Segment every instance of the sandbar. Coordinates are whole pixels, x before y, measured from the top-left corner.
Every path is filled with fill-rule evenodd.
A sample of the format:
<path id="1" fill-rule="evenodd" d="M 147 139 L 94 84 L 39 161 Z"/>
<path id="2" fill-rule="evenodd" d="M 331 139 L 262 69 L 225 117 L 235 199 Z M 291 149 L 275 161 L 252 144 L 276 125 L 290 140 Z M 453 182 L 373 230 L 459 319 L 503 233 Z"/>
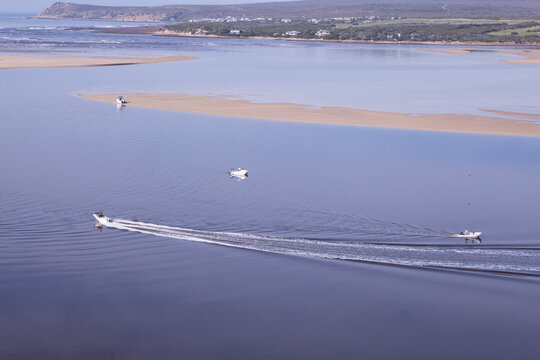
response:
<path id="1" fill-rule="evenodd" d="M 467 54 L 472 52 L 472 50 L 470 49 L 456 48 L 442 48 L 444 49 L 436 48 L 438 49 L 430 48 L 419 48 L 420 50 L 432 52 L 437 52 L 449 54 Z"/>
<path id="2" fill-rule="evenodd" d="M 509 111 L 490 109 L 478 109 L 481 111 L 489 113 L 492 113 L 505 116 L 514 117 L 520 118 L 528 120 L 535 120 L 540 121 L 540 114 L 528 113 L 517 112 L 513 111 Z"/>
<path id="3" fill-rule="evenodd" d="M 78 67 L 113 66 L 143 64 L 182 61 L 198 59 L 197 57 L 187 56 L 146 56 L 108 57 L 97 57 L 61 56 L 52 57 L 30 56 L 0 54 L 0 69 L 40 68 Z"/>
<path id="4" fill-rule="evenodd" d="M 540 49 L 524 49 L 522 50 L 498 51 L 499 53 L 508 54 L 518 55 L 524 57 L 521 59 L 506 59 L 500 60 L 507 63 L 526 64 L 540 64 Z"/>
<path id="5" fill-rule="evenodd" d="M 465 114 L 416 114 L 376 111 L 353 108 L 324 106 L 320 107 L 291 103 L 265 103 L 214 95 L 162 94 L 140 93 L 133 93 L 126 96 L 128 102 L 127 106 L 163 110 L 195 113 L 243 118 L 297 122 L 340 125 L 433 131 L 520 136 L 540 136 L 540 124 L 535 117 L 528 118 L 521 116 L 514 118 Z M 76 94 L 82 98 L 111 104 L 115 103 L 116 94 Z"/>
<path id="6" fill-rule="evenodd" d="M 496 51 L 496 53 L 518 55 L 524 57 L 521 59 L 500 59 L 500 61 L 508 63 L 523 64 L 540 64 L 540 49 L 518 49 L 514 50 Z M 419 50 L 432 52 L 436 52 L 448 54 L 468 54 L 478 49 L 452 48 L 441 48 L 437 49 L 425 48 L 418 48 Z"/>

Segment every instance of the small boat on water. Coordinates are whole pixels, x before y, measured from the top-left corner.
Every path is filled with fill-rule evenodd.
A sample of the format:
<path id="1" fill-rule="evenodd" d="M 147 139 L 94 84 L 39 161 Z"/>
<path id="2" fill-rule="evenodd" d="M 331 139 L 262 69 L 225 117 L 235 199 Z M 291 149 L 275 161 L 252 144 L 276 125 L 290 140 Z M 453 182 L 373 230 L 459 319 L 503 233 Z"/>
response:
<path id="1" fill-rule="evenodd" d="M 474 239 L 478 239 L 482 233 L 480 232 L 473 232 L 466 230 L 463 231 L 458 234 L 454 234 L 453 237 L 464 238 Z"/>
<path id="2" fill-rule="evenodd" d="M 116 99 L 117 106 L 118 105 L 123 105 L 127 104 L 127 101 L 122 97 L 124 96 L 118 96 Z"/>
<path id="3" fill-rule="evenodd" d="M 103 215 L 102 211 L 100 211 L 93 214 L 94 217 L 100 225 L 108 226 L 108 224 L 113 222 L 113 219 L 105 216 Z"/>
<path id="4" fill-rule="evenodd" d="M 234 168 L 229 171 L 229 175 L 232 177 L 245 178 L 248 176 L 248 170 L 243 168 L 238 168 L 234 169 Z"/>

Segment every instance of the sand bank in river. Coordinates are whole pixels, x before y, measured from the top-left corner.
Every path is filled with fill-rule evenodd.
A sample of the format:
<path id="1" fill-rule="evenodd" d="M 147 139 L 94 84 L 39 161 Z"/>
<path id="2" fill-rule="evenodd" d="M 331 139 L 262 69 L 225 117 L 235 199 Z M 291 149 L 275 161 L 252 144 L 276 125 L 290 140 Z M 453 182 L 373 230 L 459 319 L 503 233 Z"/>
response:
<path id="1" fill-rule="evenodd" d="M 540 114 L 523 113 L 519 112 L 507 111 L 500 110 L 486 109 L 478 109 L 481 111 L 489 113 L 493 113 L 496 114 L 515 118 L 519 118 L 527 120 L 535 120 L 540 122 Z"/>
<path id="2" fill-rule="evenodd" d="M 84 57 L 72 56 L 50 57 L 26 56 L 16 55 L 0 54 L 0 69 L 36 68 L 76 67 L 107 66 L 129 65 L 179 61 L 192 60 L 197 59 L 196 57 L 184 56 L 142 56 L 116 57 Z"/>
<path id="3" fill-rule="evenodd" d="M 515 49 L 517 50 L 500 51 L 496 51 L 497 53 L 518 55 L 524 57 L 521 59 L 501 59 L 500 61 L 508 63 L 525 64 L 540 64 L 540 49 Z M 420 50 L 433 52 L 437 52 L 449 54 L 467 54 L 479 49 L 455 48 L 440 48 L 436 49 L 428 48 L 419 48 Z"/>
<path id="4" fill-rule="evenodd" d="M 317 107 L 306 105 L 290 103 L 257 103 L 245 100 L 228 98 L 221 96 L 200 96 L 181 94 L 159 94 L 138 93 L 127 94 L 128 106 L 163 110 L 187 112 L 244 118 L 342 125 L 348 125 L 389 128 L 469 133 L 526 136 L 540 136 L 540 123 L 536 114 L 517 113 L 503 114 L 509 116 L 504 118 L 500 117 L 463 114 L 415 114 L 375 111 L 341 107 Z M 116 94 L 99 94 L 87 95 L 77 94 L 82 98 L 113 104 L 115 100 Z"/>
<path id="5" fill-rule="evenodd" d="M 471 52 L 471 50 L 470 49 L 456 48 L 445 48 L 441 49 L 429 48 L 420 48 L 420 50 L 432 52 L 437 52 L 449 54 L 467 54 Z"/>
<path id="6" fill-rule="evenodd" d="M 540 64 L 540 49 L 523 49 L 521 50 L 499 51 L 499 53 L 507 54 L 511 54 L 518 55 L 523 57 L 523 59 L 506 59 L 500 60 L 507 63 L 528 64 Z"/>

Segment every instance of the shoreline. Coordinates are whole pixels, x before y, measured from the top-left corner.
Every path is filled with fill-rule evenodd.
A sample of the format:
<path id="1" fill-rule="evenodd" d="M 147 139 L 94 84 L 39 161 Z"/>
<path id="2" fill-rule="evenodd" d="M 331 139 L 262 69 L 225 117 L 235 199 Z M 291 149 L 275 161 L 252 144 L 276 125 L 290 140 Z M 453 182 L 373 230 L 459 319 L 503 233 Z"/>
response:
<path id="1" fill-rule="evenodd" d="M 328 43 L 351 43 L 368 44 L 423 45 L 456 46 L 487 46 L 496 47 L 500 46 L 513 48 L 526 47 L 535 47 L 540 49 L 540 42 L 525 43 L 505 42 L 486 42 L 474 41 L 468 42 L 420 41 L 390 41 L 380 40 L 376 41 L 372 40 L 350 40 L 328 39 L 315 38 L 311 39 L 304 38 L 284 37 L 247 36 L 238 36 L 238 37 L 218 35 L 201 35 L 179 32 L 168 30 L 157 30 L 158 26 L 150 25 L 152 26 L 130 27 L 132 28 L 95 29 L 97 32 L 123 34 L 141 34 L 161 36 L 191 37 L 200 38 L 240 39 L 251 39 L 272 40 L 295 41 L 317 42 Z"/>
<path id="2" fill-rule="evenodd" d="M 423 41 L 387 41 L 381 40 L 377 41 L 371 40 L 349 40 L 327 39 L 310 39 L 302 38 L 280 37 L 247 36 L 241 36 L 237 37 L 216 35 L 200 35 L 185 33 L 177 33 L 169 30 L 161 31 L 154 31 L 148 32 L 141 32 L 138 34 L 149 34 L 161 36 L 195 37 L 204 38 L 242 39 L 280 40 L 287 41 L 302 41 L 311 42 L 334 43 L 347 43 L 370 44 L 418 45 L 461 46 L 489 46 L 496 47 L 500 46 L 509 47 L 536 47 L 540 49 L 540 42 L 530 43 L 523 43 L 517 44 L 513 42 L 465 42 Z"/>
<path id="3" fill-rule="evenodd" d="M 117 56 L 113 57 L 99 56 L 90 57 L 74 56 L 57 56 L 53 57 L 20 55 L 0 54 L 0 70 L 5 69 L 40 68 L 84 67 L 115 66 L 145 64 L 167 62 L 185 61 L 198 59 L 198 57 L 188 56 L 145 56 L 141 55 L 135 56 Z"/>
<path id="4" fill-rule="evenodd" d="M 522 56 L 522 59 L 501 59 L 500 61 L 507 63 L 520 64 L 540 64 L 540 50 L 536 49 L 524 49 L 520 50 L 498 51 L 498 53 L 505 54 L 509 54 Z"/>
<path id="5" fill-rule="evenodd" d="M 233 99 L 222 96 L 213 95 L 161 94 L 141 93 L 125 94 L 128 102 L 128 106 L 159 110 L 173 111 L 251 119 L 310 123 L 414 130 L 480 134 L 495 135 L 528 136 L 540 137 L 540 125 L 537 114 L 517 113 L 502 113 L 496 110 L 481 109 L 485 112 L 509 116 L 513 118 L 465 114 L 418 114 L 377 111 L 352 108 L 327 106 L 317 107 L 303 104 L 287 103 L 257 103 L 245 100 Z M 81 98 L 115 105 L 115 94 L 75 94 Z"/>

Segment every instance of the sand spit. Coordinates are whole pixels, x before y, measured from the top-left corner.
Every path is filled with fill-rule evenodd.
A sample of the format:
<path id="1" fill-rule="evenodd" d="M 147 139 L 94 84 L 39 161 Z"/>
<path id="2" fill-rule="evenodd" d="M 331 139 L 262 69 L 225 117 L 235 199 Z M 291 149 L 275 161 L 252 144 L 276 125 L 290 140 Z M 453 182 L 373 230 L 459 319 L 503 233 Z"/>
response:
<path id="1" fill-rule="evenodd" d="M 516 49 L 518 50 L 498 51 L 495 52 L 502 54 L 507 54 L 518 55 L 524 57 L 521 59 L 501 59 L 500 61 L 508 63 L 523 64 L 540 64 L 540 49 Z M 452 48 L 442 48 L 436 49 L 422 48 L 418 48 L 419 50 L 432 52 L 436 52 L 450 54 L 468 54 L 478 50 L 479 49 Z"/>
<path id="2" fill-rule="evenodd" d="M 524 49 L 520 50 L 500 51 L 499 53 L 507 54 L 511 54 L 518 55 L 523 57 L 523 59 L 506 59 L 500 60 L 507 63 L 526 64 L 540 64 L 540 49 Z"/>
<path id="3" fill-rule="evenodd" d="M 127 94 L 128 106 L 164 110 L 257 119 L 300 122 L 339 125 L 348 125 L 372 127 L 468 133 L 525 136 L 540 136 L 540 126 L 535 115 L 528 119 L 521 116 L 514 118 L 504 118 L 492 116 L 484 116 L 464 114 L 413 114 L 375 111 L 341 107 L 315 107 L 307 105 L 288 103 L 257 103 L 246 100 L 228 98 L 223 96 L 201 96 L 181 94 L 159 94 L 135 93 Z M 91 100 L 114 104 L 116 94 L 100 94 L 86 95 L 78 94 L 78 96 Z"/>
<path id="4" fill-rule="evenodd" d="M 83 57 L 73 56 L 51 57 L 26 56 L 16 55 L 0 54 L 0 69 L 38 68 L 78 67 L 107 66 L 113 66 L 170 62 L 192 60 L 197 59 L 197 57 L 185 56 L 141 56 L 119 57 Z"/>
<path id="5" fill-rule="evenodd" d="M 437 52 L 449 54 L 467 54 L 472 52 L 472 49 L 454 48 L 437 49 L 423 48 L 419 48 L 420 50 L 432 52 Z"/>
<path id="6" fill-rule="evenodd" d="M 505 116 L 524 119 L 527 120 L 533 120 L 540 121 L 540 114 L 525 113 L 519 112 L 505 111 L 501 110 L 487 109 L 478 109 L 481 111 L 500 115 Z"/>

